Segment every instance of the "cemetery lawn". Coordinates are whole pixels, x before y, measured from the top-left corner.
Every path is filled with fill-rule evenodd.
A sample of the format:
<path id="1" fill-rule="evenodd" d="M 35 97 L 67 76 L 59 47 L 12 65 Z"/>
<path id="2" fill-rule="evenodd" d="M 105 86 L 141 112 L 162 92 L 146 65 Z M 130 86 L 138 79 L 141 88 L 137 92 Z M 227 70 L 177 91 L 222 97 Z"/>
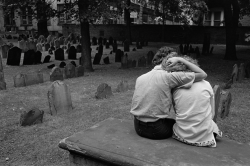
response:
<path id="1" fill-rule="evenodd" d="M 111 64 L 109 65 L 94 65 L 95 72 L 86 72 L 83 77 L 68 79 L 64 81 L 68 86 L 70 90 L 74 109 L 72 112 L 64 113 L 52 117 L 49 113 L 47 94 L 51 82 L 46 82 L 41 84 L 24 87 L 15 88 L 13 84 L 13 76 L 20 72 L 25 73 L 41 69 L 48 72 L 47 66 L 52 63 L 39 65 L 23 66 L 6 66 L 6 59 L 3 59 L 5 78 L 7 85 L 7 90 L 0 91 L 0 166 L 23 166 L 69 166 L 68 152 L 59 148 L 58 145 L 59 141 L 75 133 L 86 129 L 110 117 L 122 119 L 133 119 L 129 112 L 136 78 L 142 74 L 148 72 L 152 68 L 141 68 L 119 69 L 121 63 L 114 63 L 114 58 L 115 54 L 110 55 L 110 50 L 104 49 L 104 56 L 109 55 Z M 246 79 L 239 83 L 233 84 L 231 88 L 226 90 L 232 92 L 232 101 L 230 115 L 225 119 L 217 118 L 218 126 L 222 131 L 224 137 L 244 143 L 250 144 L 250 83 L 250 79 Z M 198 59 L 201 67 L 207 72 L 208 76 L 206 80 L 210 82 L 212 86 L 216 84 L 222 86 L 229 80 L 234 64 L 244 62 L 250 61 L 250 57 L 248 55 L 250 51 L 249 47 L 241 46 L 237 46 L 237 54 L 240 61 L 227 61 L 223 60 L 225 49 L 225 45 L 215 45 L 213 55 L 209 56 L 203 56 Z M 19 122 L 21 112 L 33 106 L 45 111 L 43 123 L 26 127 L 20 127 Z M 114 96 L 108 99 L 97 100 L 94 96 L 98 85 L 102 83 L 106 83 L 111 86 Z M 128 54 L 130 59 L 137 59 L 141 56 L 146 55 L 149 50 L 155 51 L 162 46 L 167 45 L 171 46 L 174 44 L 152 43 L 148 46 L 134 52 L 130 51 Z M 130 85 L 130 89 L 126 92 L 119 93 L 115 92 L 116 87 L 122 79 L 127 80 Z M 93 47 L 93 56 L 96 51 Z M 170 116 L 175 116 L 172 112 Z M 59 64 L 58 61 L 53 63 Z M 136 47 L 133 44 L 132 48 Z"/>

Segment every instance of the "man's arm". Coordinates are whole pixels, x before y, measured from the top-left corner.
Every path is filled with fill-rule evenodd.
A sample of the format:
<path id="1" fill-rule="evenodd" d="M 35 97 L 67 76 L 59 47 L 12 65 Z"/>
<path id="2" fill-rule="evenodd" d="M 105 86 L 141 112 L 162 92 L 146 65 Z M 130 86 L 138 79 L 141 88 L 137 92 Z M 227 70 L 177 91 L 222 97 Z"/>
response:
<path id="1" fill-rule="evenodd" d="M 177 63 L 182 63 L 188 67 L 186 68 L 188 68 L 193 72 L 195 73 L 195 80 L 194 80 L 195 82 L 200 81 L 206 78 L 207 76 L 207 74 L 199 67 L 192 63 L 188 61 L 183 58 L 179 57 L 171 57 L 173 58 L 169 58 L 167 61 L 168 66 L 171 67 L 175 65 Z"/>

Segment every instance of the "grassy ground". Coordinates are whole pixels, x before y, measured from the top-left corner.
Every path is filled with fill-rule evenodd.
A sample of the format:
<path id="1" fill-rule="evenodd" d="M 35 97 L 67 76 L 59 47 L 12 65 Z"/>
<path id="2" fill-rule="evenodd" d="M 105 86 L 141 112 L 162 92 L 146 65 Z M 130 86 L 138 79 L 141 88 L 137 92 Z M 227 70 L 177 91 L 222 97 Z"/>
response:
<path id="1" fill-rule="evenodd" d="M 110 117 L 125 119 L 131 119 L 129 112 L 136 78 L 140 75 L 150 70 L 150 68 L 136 68 L 124 70 L 120 69 L 120 63 L 114 63 L 114 53 L 110 56 L 111 65 L 94 65 L 95 72 L 86 72 L 84 77 L 69 79 L 64 81 L 69 87 L 71 94 L 74 108 L 72 112 L 62 114 L 52 117 L 49 113 L 47 94 L 51 82 L 46 82 L 41 84 L 18 88 L 13 87 L 13 76 L 20 72 L 26 72 L 35 71 L 40 69 L 50 72 L 46 68 L 47 64 L 31 66 L 6 66 L 6 59 L 3 60 L 6 84 L 8 89 L 0 92 L 0 161 L 0 165 L 23 166 L 43 166 L 47 165 L 54 166 L 65 166 L 69 165 L 68 152 L 57 147 L 60 140 L 76 132 L 81 131 L 97 123 Z M 223 132 L 225 137 L 241 142 L 250 144 L 250 122 L 248 118 L 250 114 L 249 110 L 250 106 L 250 80 L 246 79 L 240 83 L 234 84 L 230 90 L 233 98 L 229 117 L 223 120 L 218 117 L 218 125 Z M 207 80 L 213 85 L 223 85 L 229 78 L 234 64 L 249 61 L 250 57 L 248 55 L 250 48 L 242 46 L 237 47 L 239 61 L 226 61 L 222 60 L 225 50 L 225 46 L 217 45 L 216 44 L 213 55 L 199 58 L 199 62 L 201 66 L 208 74 Z M 19 124 L 20 113 L 24 110 L 35 105 L 38 109 L 45 110 L 44 123 L 28 127 L 20 127 Z M 129 91 L 121 93 L 115 93 L 111 99 L 97 100 L 94 97 L 97 87 L 101 83 L 106 83 L 110 85 L 114 91 L 118 84 L 123 79 L 127 80 L 131 87 Z M 154 51 L 166 44 L 160 43 L 149 43 L 149 46 L 135 52 L 129 52 L 128 54 L 131 59 L 136 59 L 141 56 L 146 54 L 150 49 Z M 110 49 L 104 51 L 104 57 L 109 55 Z M 93 55 L 97 52 L 93 46 Z"/>

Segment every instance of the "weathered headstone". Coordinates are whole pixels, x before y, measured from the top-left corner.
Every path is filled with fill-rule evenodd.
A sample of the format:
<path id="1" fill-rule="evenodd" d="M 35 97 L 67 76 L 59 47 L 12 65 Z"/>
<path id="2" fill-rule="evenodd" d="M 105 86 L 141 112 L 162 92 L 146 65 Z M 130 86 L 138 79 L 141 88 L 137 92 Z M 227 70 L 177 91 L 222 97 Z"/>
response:
<path id="1" fill-rule="evenodd" d="M 222 119 L 226 119 L 224 118 L 228 117 L 230 110 L 231 103 L 232 101 L 232 97 L 231 92 L 227 91 L 225 95 L 225 97 L 222 101 L 221 111 L 221 115 L 220 115 Z"/>
<path id="2" fill-rule="evenodd" d="M 36 51 L 35 53 L 34 60 L 34 64 L 41 64 L 42 53 L 40 51 Z"/>
<path id="3" fill-rule="evenodd" d="M 66 65 L 67 64 L 63 61 L 61 62 L 60 62 L 59 66 L 60 68 L 64 68 Z"/>
<path id="4" fill-rule="evenodd" d="M 25 78 L 24 74 L 20 73 L 18 74 L 13 77 L 14 83 L 14 87 L 22 87 L 26 86 L 25 81 L 25 80 L 24 76 Z"/>
<path id="5" fill-rule="evenodd" d="M 51 44 L 47 43 L 45 45 L 45 51 L 48 51 L 50 47 L 50 45 Z"/>
<path id="6" fill-rule="evenodd" d="M 93 63 L 93 64 L 97 65 L 100 64 L 101 59 L 102 55 L 98 53 L 97 52 L 94 58 Z"/>
<path id="7" fill-rule="evenodd" d="M 35 56 L 35 52 L 32 48 L 31 50 L 28 50 L 28 51 L 24 53 L 23 64 L 24 65 L 33 65 L 34 64 Z"/>
<path id="8" fill-rule="evenodd" d="M 81 53 L 82 51 L 82 46 L 80 45 L 81 44 L 77 45 L 77 49 L 76 47 L 77 53 Z"/>
<path id="9" fill-rule="evenodd" d="M 76 59 L 77 51 L 74 46 L 70 46 L 68 54 L 68 59 Z"/>
<path id="10" fill-rule="evenodd" d="M 99 85 L 97 89 L 97 92 L 95 93 L 95 97 L 98 99 L 111 98 L 109 97 L 113 96 L 113 94 L 111 88 L 108 84 L 104 83 L 103 83 Z"/>
<path id="11" fill-rule="evenodd" d="M 63 61 L 64 59 L 64 50 L 61 48 L 57 48 L 59 49 L 55 50 L 54 54 L 55 56 L 55 60 L 59 60 Z"/>
<path id="12" fill-rule="evenodd" d="M 152 61 L 154 57 L 154 52 L 153 51 L 149 51 L 147 55 L 147 59 L 146 57 L 147 61 L 147 66 L 151 66 L 152 65 Z"/>
<path id="13" fill-rule="evenodd" d="M 38 72 L 34 72 L 30 73 L 24 74 L 25 86 L 33 85 L 36 84 L 43 83 L 43 77 L 42 73 Z"/>
<path id="14" fill-rule="evenodd" d="M 218 113 L 219 109 L 218 111 L 220 102 L 221 94 L 221 89 L 219 85 L 215 85 L 213 88 L 214 94 L 214 104 L 215 102 L 214 107 L 214 112 L 215 110 L 214 115 L 214 119 L 213 117 L 214 122 L 216 122 Z"/>
<path id="15" fill-rule="evenodd" d="M 50 61 L 51 56 L 50 55 L 46 55 L 48 56 L 45 56 L 43 63 L 49 63 Z"/>
<path id="16" fill-rule="evenodd" d="M 124 52 L 129 52 L 130 50 L 130 44 L 128 39 L 127 38 L 124 42 Z"/>
<path id="17" fill-rule="evenodd" d="M 30 110 L 22 112 L 21 116 L 20 117 L 20 125 L 23 126 L 28 126 L 38 124 L 43 122 L 43 119 L 44 111 L 37 109 L 39 108 L 34 107 L 30 109 Z"/>
<path id="18" fill-rule="evenodd" d="M 119 49 L 117 49 L 115 56 L 115 62 L 121 62 L 122 51 Z"/>
<path id="19" fill-rule="evenodd" d="M 129 87 L 128 81 L 124 80 L 122 80 L 117 86 L 116 92 L 124 92 L 128 91 Z"/>
<path id="20" fill-rule="evenodd" d="M 233 70 L 231 76 L 233 83 L 235 83 L 238 77 L 238 66 L 236 63 L 233 67 Z"/>
<path id="21" fill-rule="evenodd" d="M 76 77 L 79 77 L 84 76 L 84 67 L 80 65 L 76 67 L 75 66 L 75 71 Z"/>
<path id="22" fill-rule="evenodd" d="M 50 114 L 52 115 L 56 115 L 60 113 L 67 113 L 73 109 L 72 104 L 71 95 L 68 86 L 61 81 L 54 81 L 50 87 L 48 93 L 47 93 L 49 105 L 50 110 Z"/>
<path id="23" fill-rule="evenodd" d="M 13 48 L 10 48 L 8 52 L 7 65 L 19 66 L 20 64 L 21 55 L 22 51 L 20 48 L 16 47 L 11 47 Z"/>
<path id="24" fill-rule="evenodd" d="M 139 58 L 138 61 L 138 67 L 146 67 L 146 60 L 145 56 L 143 56 Z"/>
<path id="25" fill-rule="evenodd" d="M 54 81 L 59 80 L 63 81 L 64 77 L 63 78 L 63 74 L 61 70 L 61 69 L 55 66 L 56 67 L 53 67 L 51 72 L 50 75 L 50 81 Z"/>
<path id="26" fill-rule="evenodd" d="M 103 60 L 104 64 L 110 64 L 109 57 L 109 56 L 105 57 Z"/>
<path id="27" fill-rule="evenodd" d="M 243 79 L 244 80 L 246 74 L 245 71 L 245 67 L 244 63 L 241 63 L 239 68 L 238 75 L 238 80 L 240 83 Z"/>
<path id="28" fill-rule="evenodd" d="M 121 58 L 121 68 L 123 69 L 127 69 L 128 67 L 128 57 L 127 52 L 124 56 L 124 53 Z"/>
<path id="29" fill-rule="evenodd" d="M 76 77 L 75 68 L 75 67 L 72 63 L 68 63 L 65 67 L 65 74 L 66 78 L 72 78 Z"/>
<path id="30" fill-rule="evenodd" d="M 5 44 L 6 45 L 2 45 L 1 48 L 2 52 L 1 55 L 2 53 L 2 58 L 7 58 L 9 49 L 10 49 L 10 46 Z"/>

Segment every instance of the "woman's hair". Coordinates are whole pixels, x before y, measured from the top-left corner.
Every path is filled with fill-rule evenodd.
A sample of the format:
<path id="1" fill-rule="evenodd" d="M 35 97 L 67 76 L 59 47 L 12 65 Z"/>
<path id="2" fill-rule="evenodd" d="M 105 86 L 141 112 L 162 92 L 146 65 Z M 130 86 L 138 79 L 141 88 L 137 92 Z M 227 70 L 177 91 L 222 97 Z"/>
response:
<path id="1" fill-rule="evenodd" d="M 173 52 L 177 51 L 173 48 L 165 46 L 164 46 L 160 48 L 156 53 L 152 61 L 152 62 L 154 65 L 158 65 L 162 63 L 163 59 Z"/>
<path id="2" fill-rule="evenodd" d="M 173 52 L 171 53 L 163 59 L 162 63 L 161 64 L 163 69 L 170 72 L 179 71 L 181 71 L 190 72 L 191 70 L 187 68 L 187 66 L 182 63 L 178 63 L 175 65 L 171 67 L 168 67 L 169 64 L 167 64 L 167 60 L 170 58 L 175 57 L 180 57 L 190 62 L 191 63 L 196 64 L 194 65 L 199 66 L 198 62 L 197 60 L 192 58 L 192 57 L 185 55 L 179 55 L 175 52 Z"/>

